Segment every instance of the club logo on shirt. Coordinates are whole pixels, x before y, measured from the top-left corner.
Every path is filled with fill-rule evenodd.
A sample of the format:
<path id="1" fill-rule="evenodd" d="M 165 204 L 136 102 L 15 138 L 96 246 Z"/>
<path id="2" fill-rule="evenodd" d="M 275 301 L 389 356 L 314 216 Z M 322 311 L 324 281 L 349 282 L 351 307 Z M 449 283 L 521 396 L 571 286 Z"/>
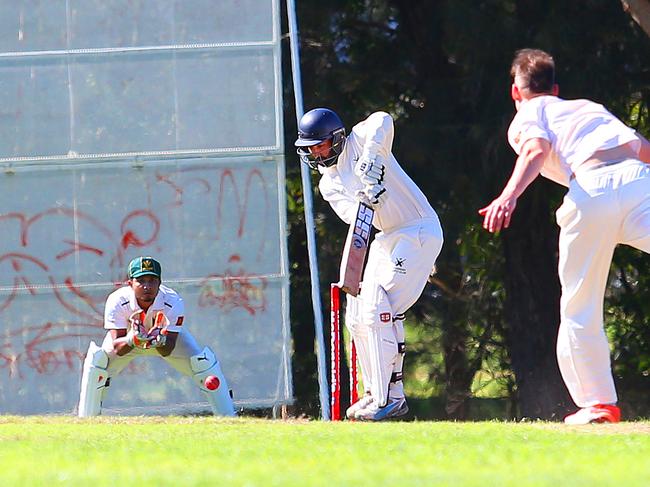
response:
<path id="1" fill-rule="evenodd" d="M 394 262 L 394 266 L 393 269 L 395 273 L 404 274 L 406 274 L 405 262 L 405 258 L 396 257 Z"/>
<path id="2" fill-rule="evenodd" d="M 380 316 L 380 321 L 383 323 L 387 323 L 391 321 L 391 314 L 389 313 L 380 313 L 379 318 Z"/>
<path id="3" fill-rule="evenodd" d="M 178 319 L 176 323 L 176 326 L 182 326 L 184 319 L 184 318 L 185 317 L 181 316 L 179 317 L 178 318 Z"/>

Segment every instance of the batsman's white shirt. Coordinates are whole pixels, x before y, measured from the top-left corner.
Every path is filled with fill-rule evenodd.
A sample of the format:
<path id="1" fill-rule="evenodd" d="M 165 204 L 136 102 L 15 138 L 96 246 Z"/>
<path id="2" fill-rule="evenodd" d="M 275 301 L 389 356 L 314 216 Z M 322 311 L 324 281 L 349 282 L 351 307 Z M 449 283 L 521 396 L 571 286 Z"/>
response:
<path id="1" fill-rule="evenodd" d="M 527 140 L 539 137 L 550 142 L 554 158 L 544 164 L 543 175 L 569 188 L 562 205 L 555 214 L 560 227 L 559 248 L 559 273 L 562 289 L 560 307 L 561 317 L 557 346 L 558 364 L 564 380 L 575 403 L 580 407 L 616 403 L 617 397 L 610 364 L 610 351 L 603 325 L 603 300 L 613 253 L 617 244 L 622 243 L 650 253 L 650 166 L 635 159 L 604 161 L 599 165 L 583 165 L 595 152 L 612 149 L 627 144 L 638 151 L 641 142 L 633 131 L 600 105 L 587 100 L 564 100 L 554 96 L 540 96 L 522 103 L 508 131 L 509 142 L 518 154 Z"/>
<path id="2" fill-rule="evenodd" d="M 401 167 L 392 153 L 394 131 L 392 118 L 385 112 L 375 112 L 366 119 L 354 126 L 346 141 L 344 149 L 338 159 L 337 164 L 328 168 L 319 168 L 322 176 L 318 187 L 324 199 L 328 201 L 339 217 L 348 224 L 354 220 L 358 201 L 355 197 L 356 192 L 363 189 L 364 185 L 354 173 L 354 167 L 360 157 L 379 158 L 385 165 L 384 185 L 386 189 L 386 200 L 376 213 L 373 224 L 377 229 L 388 232 L 405 225 L 427 219 L 438 221 L 438 217 L 423 193 Z"/>
<path id="3" fill-rule="evenodd" d="M 105 305 L 104 318 L 104 329 L 128 329 L 130 316 L 137 311 L 142 311 L 137 302 L 133 289 L 129 286 L 125 286 L 113 292 L 108 298 Z M 147 311 L 145 318 L 145 323 L 152 323 L 157 312 L 162 311 L 169 321 L 168 331 L 180 333 L 183 329 L 182 327 L 184 316 L 184 302 L 180 295 L 172 289 L 166 286 L 161 284 L 157 295 L 153 303 Z"/>

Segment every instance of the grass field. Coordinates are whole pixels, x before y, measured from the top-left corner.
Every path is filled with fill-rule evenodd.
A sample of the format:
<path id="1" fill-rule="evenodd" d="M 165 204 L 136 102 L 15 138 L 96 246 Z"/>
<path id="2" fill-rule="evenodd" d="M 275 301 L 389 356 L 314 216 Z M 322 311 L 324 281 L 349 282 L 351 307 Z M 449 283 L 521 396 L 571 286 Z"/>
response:
<path id="1" fill-rule="evenodd" d="M 552 423 L 503 423 L 397 422 L 374 424 L 349 422 L 287 421 L 244 418 L 230 419 L 171 417 L 106 417 L 83 420 L 62 416 L 28 417 L 0 416 L 0 486 L 68 485 L 73 486 L 306 486 L 413 486 L 645 486 L 650 485 L 650 422 L 641 422 L 573 427 Z"/>

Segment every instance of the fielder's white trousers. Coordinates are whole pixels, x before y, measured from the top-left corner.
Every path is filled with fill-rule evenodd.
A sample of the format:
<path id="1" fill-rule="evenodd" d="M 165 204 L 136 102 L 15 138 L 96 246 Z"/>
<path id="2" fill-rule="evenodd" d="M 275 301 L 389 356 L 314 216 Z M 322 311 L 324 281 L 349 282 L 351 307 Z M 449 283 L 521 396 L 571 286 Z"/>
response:
<path id="1" fill-rule="evenodd" d="M 557 221 L 560 227 L 559 248 L 559 275 L 562 288 L 560 325 L 557 344 L 557 354 L 560 371 L 574 401 L 579 408 L 617 402 L 617 397 L 611 370 L 609 344 L 604 330 L 603 317 L 604 295 L 613 253 L 617 244 L 627 244 L 650 254 L 650 165 L 634 160 L 628 160 L 612 165 L 578 172 L 571 182 L 563 203 L 556 213 Z"/>

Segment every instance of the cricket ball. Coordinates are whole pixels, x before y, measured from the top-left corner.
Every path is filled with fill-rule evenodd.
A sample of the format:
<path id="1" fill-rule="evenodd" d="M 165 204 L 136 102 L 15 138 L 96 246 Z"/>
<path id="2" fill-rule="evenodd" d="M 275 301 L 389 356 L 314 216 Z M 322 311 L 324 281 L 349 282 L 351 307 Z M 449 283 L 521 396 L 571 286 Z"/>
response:
<path id="1" fill-rule="evenodd" d="M 204 383 L 205 387 L 209 390 L 216 390 L 220 386 L 220 382 L 218 378 L 212 375 L 205 378 Z"/>

